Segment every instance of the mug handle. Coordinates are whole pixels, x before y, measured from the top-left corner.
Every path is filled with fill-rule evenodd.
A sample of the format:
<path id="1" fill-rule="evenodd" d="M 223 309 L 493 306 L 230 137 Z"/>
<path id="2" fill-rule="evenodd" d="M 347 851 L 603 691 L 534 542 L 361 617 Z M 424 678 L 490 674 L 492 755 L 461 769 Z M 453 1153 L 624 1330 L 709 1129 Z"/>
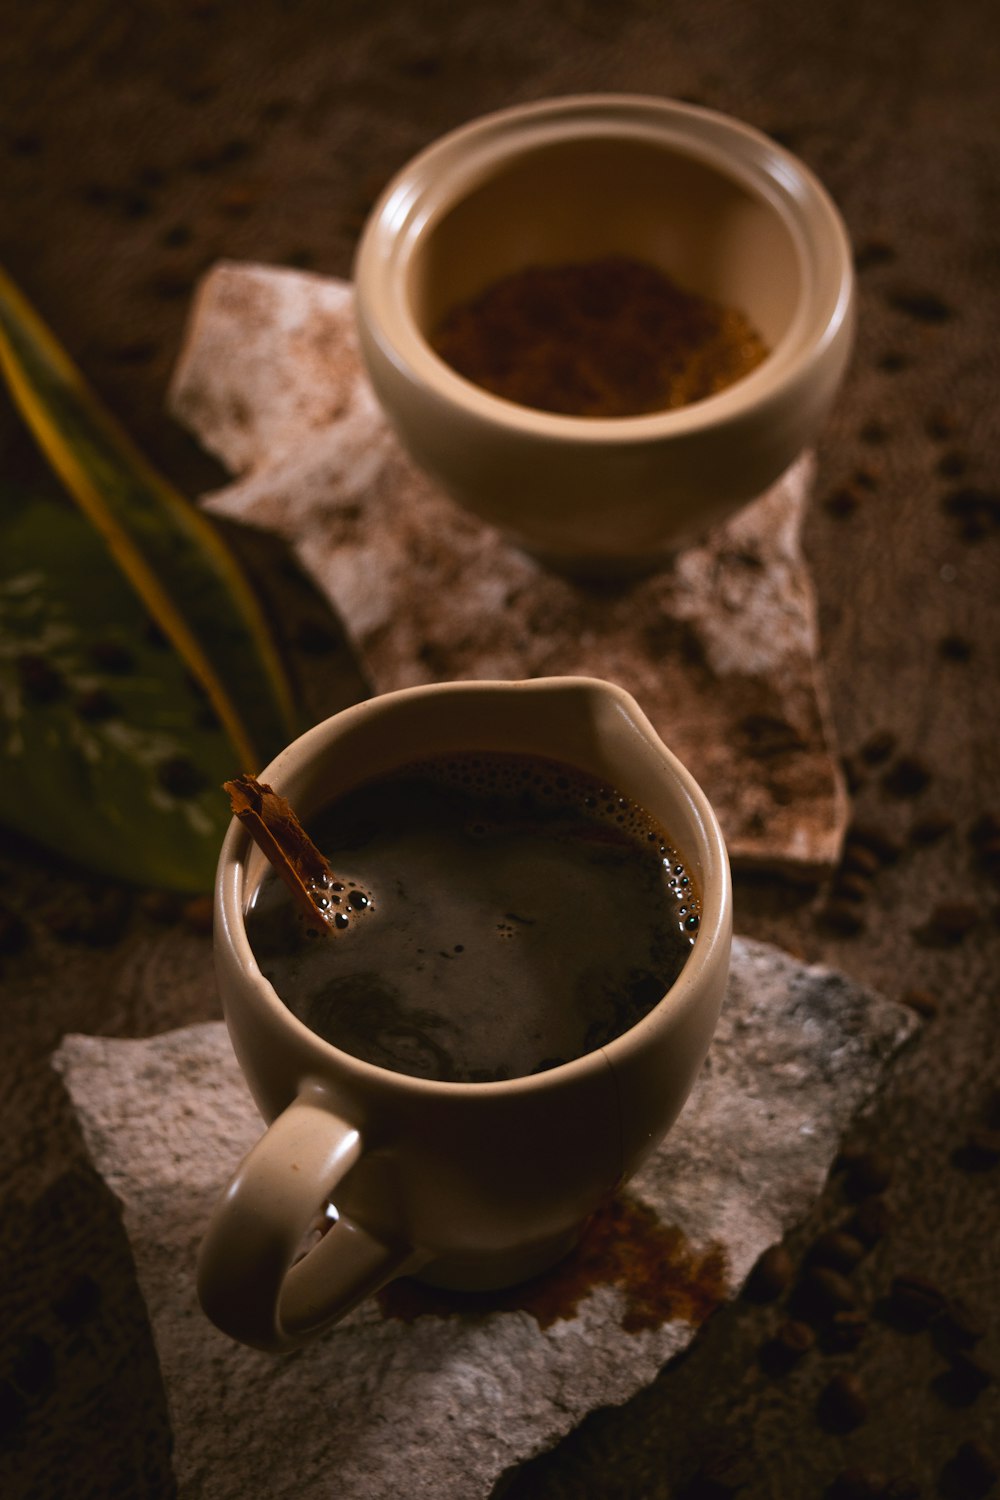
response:
<path id="1" fill-rule="evenodd" d="M 197 1287 L 203 1311 L 222 1331 L 241 1342 L 269 1352 L 283 1352 L 303 1344 L 398 1274 L 422 1261 L 409 1246 L 388 1244 L 342 1214 L 304 1258 L 297 1259 L 305 1235 L 337 1186 L 362 1155 L 361 1133 L 331 1110 L 321 1090 L 306 1088 L 275 1120 L 243 1160 L 215 1209 L 198 1256 Z"/>

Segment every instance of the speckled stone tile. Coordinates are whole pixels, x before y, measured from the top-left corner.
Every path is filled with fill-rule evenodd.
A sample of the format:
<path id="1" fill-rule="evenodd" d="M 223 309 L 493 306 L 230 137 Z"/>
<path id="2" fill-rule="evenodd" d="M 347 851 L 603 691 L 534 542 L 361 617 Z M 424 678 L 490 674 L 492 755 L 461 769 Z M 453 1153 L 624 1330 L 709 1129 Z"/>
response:
<path id="1" fill-rule="evenodd" d="M 217 1193 L 262 1129 L 221 1023 L 206 1023 L 139 1040 L 70 1035 L 55 1056 L 96 1166 L 119 1198 L 157 1345 L 175 1437 L 174 1464 L 182 1500 L 229 1500 L 260 1493 L 277 1500 L 337 1492 L 385 1500 L 405 1495 L 445 1500 L 484 1498 L 503 1471 L 547 1447 L 597 1407 L 623 1402 L 650 1382 L 663 1364 L 688 1344 L 705 1315 L 737 1291 L 760 1253 L 803 1217 L 820 1190 L 844 1129 L 875 1092 L 890 1059 L 918 1024 L 913 1015 L 829 968 L 805 966 L 776 947 L 737 938 L 726 1004 L 705 1066 L 678 1124 L 620 1198 L 593 1222 L 576 1254 L 527 1286 L 473 1301 L 398 1281 L 305 1349 L 284 1357 L 269 1357 L 230 1342 L 206 1321 L 195 1302 L 194 1265 L 197 1245 Z"/>

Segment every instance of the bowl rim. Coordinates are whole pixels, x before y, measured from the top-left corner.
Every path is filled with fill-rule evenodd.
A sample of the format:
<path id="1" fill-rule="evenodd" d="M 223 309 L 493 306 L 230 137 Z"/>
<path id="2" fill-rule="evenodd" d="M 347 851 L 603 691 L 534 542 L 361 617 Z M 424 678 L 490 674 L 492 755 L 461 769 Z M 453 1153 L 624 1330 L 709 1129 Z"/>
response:
<path id="1" fill-rule="evenodd" d="M 358 242 L 353 271 L 357 314 L 362 334 L 409 383 L 430 388 L 440 399 L 495 427 L 540 438 L 587 443 L 643 443 L 669 435 L 693 434 L 743 420 L 747 415 L 784 398 L 789 387 L 806 380 L 852 316 L 855 292 L 852 248 L 846 225 L 830 194 L 809 167 L 785 147 L 746 122 L 711 109 L 665 97 L 624 93 L 571 94 L 515 105 L 474 118 L 430 142 L 393 175 L 373 207 Z M 634 140 L 690 157 L 734 182 L 773 211 L 789 235 L 802 272 L 803 291 L 788 328 L 758 367 L 718 393 L 680 407 L 628 416 L 595 417 L 546 412 L 494 394 L 458 373 L 432 348 L 410 308 L 407 273 L 417 249 L 442 216 L 484 181 L 484 172 L 533 149 L 579 139 L 581 132 L 608 140 Z M 819 255 L 829 257 L 830 273 L 820 281 Z"/>

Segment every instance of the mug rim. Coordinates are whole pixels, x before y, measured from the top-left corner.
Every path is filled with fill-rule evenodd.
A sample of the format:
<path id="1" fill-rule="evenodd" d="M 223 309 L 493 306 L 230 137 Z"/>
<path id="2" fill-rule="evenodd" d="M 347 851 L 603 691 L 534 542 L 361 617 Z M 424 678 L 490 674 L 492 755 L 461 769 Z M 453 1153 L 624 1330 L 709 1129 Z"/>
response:
<path id="1" fill-rule="evenodd" d="M 643 1017 L 603 1046 L 543 1072 L 484 1082 L 437 1080 L 401 1073 L 355 1056 L 315 1033 L 290 1009 L 258 967 L 245 927 L 246 859 L 254 845 L 248 830 L 234 816 L 223 840 L 216 874 L 214 912 L 214 943 L 228 946 L 253 997 L 279 1025 L 285 1026 L 317 1056 L 317 1077 L 322 1084 L 323 1060 L 332 1060 L 365 1081 L 418 1097 L 491 1098 L 557 1088 L 622 1060 L 643 1047 L 649 1033 L 665 1023 L 668 1017 L 692 1005 L 703 976 L 719 961 L 720 949 L 728 956 L 731 927 L 731 872 L 722 832 L 708 798 L 689 771 L 666 746 L 632 695 L 615 684 L 596 678 L 577 675 L 518 680 L 471 680 L 423 684 L 377 695 L 343 710 L 312 726 L 287 745 L 259 774 L 263 781 L 277 780 L 280 793 L 282 767 L 294 757 L 308 756 L 311 741 L 319 752 L 334 731 L 332 726 L 349 718 L 357 722 L 410 700 L 462 694 L 581 691 L 610 697 L 650 748 L 664 760 L 686 801 L 701 845 L 701 924 L 691 950 L 674 982 Z"/>
<path id="2" fill-rule="evenodd" d="M 516 105 L 473 118 L 427 144 L 394 175 L 371 210 L 356 251 L 353 276 L 359 312 L 382 353 L 410 382 L 425 386 L 466 414 L 512 434 L 519 433 L 540 441 L 627 445 L 696 434 L 745 420 L 748 414 L 779 400 L 807 376 L 853 315 L 854 277 L 850 238 L 839 210 L 822 182 L 799 157 L 748 123 L 712 109 L 652 95 L 620 93 L 571 94 Z M 585 135 L 604 140 L 638 140 L 700 163 L 743 189 L 768 208 L 788 233 L 802 273 L 802 290 L 788 327 L 761 365 L 720 392 L 676 408 L 618 417 L 589 417 L 544 411 L 496 395 L 456 372 L 433 348 L 413 314 L 406 285 L 409 266 L 420 243 L 439 218 L 478 187 L 486 164 L 516 161 L 526 147 L 581 139 Z M 832 258 L 827 276 L 819 277 L 817 261 L 821 251 Z"/>

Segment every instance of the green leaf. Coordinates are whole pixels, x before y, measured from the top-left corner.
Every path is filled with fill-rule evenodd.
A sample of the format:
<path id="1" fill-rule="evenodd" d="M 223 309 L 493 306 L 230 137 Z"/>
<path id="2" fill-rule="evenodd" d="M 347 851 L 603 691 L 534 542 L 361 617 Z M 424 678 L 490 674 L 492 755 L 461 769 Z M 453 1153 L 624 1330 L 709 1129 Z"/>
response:
<path id="1" fill-rule="evenodd" d="M 0 268 L 0 364 L 15 399 L 52 466 L 103 539 L 152 616 L 200 682 L 232 744 L 236 767 L 245 771 L 257 771 L 298 731 L 289 684 L 259 605 L 238 566 L 211 523 L 152 469 L 88 387 L 61 347 L 5 273 Z"/>
<path id="2" fill-rule="evenodd" d="M 156 628 L 89 522 L 67 503 L 5 492 L 0 502 L 0 821 L 94 870 L 138 884 L 193 892 L 211 889 L 219 848 L 231 814 L 220 784 L 233 773 L 233 751 L 203 692 Z"/>

